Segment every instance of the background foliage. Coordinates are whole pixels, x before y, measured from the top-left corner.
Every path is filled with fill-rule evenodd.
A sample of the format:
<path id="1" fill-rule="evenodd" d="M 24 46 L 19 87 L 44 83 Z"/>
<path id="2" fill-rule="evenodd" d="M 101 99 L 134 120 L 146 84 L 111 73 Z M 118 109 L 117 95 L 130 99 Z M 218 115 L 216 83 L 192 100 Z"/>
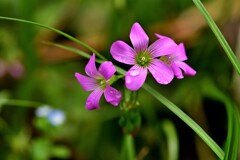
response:
<path id="1" fill-rule="evenodd" d="M 47 44 L 44 42 L 54 42 L 72 46 L 82 50 L 80 46 L 53 32 L 32 25 L 0 20 L 0 107 L 0 159 L 14 160 L 23 159 L 43 160 L 48 159 L 94 159 L 113 160 L 124 159 L 124 145 L 123 129 L 118 125 L 121 113 L 119 109 L 101 101 L 101 110 L 93 111 L 87 111 L 84 106 L 88 93 L 84 92 L 74 76 L 75 72 L 84 73 L 84 67 L 88 60 L 68 51 Z M 166 86 L 157 85 L 152 77 L 148 76 L 148 83 L 176 104 L 190 116 L 222 147 L 226 146 L 227 128 L 226 98 L 240 106 L 240 80 L 216 39 L 197 9 L 190 0 L 151 0 L 147 1 L 121 0 L 54 0 L 50 1 L 44 0 L 20 0 L 16 1 L 0 0 L 0 15 L 14 17 L 34 21 L 57 28 L 83 41 L 91 46 L 116 64 L 120 65 L 110 57 L 109 49 L 113 41 L 120 39 L 130 43 L 128 36 L 131 27 L 134 22 L 139 22 L 149 35 L 152 43 L 156 38 L 153 33 L 163 34 L 174 39 L 179 43 L 184 42 L 189 59 L 188 64 L 198 71 L 196 77 L 187 77 L 182 80 L 175 79 L 170 85 Z M 178 159 L 216 159 L 215 155 L 193 131 L 177 117 L 144 90 L 139 91 L 139 105 L 142 124 L 134 136 L 135 152 L 138 160 L 167 159 L 171 160 Z M 240 14 L 239 1 L 231 0 L 227 3 L 222 0 L 204 0 L 205 5 L 214 19 L 220 27 L 235 53 L 240 54 L 239 26 Z M 63 111 L 66 115 L 66 121 L 61 126 L 53 126 L 44 118 L 35 116 L 36 107 L 47 105 Z M 14 99 L 28 100 L 36 103 L 14 101 Z M 115 87 L 121 89 L 121 83 L 115 83 Z M 8 103 L 4 103 L 4 99 L 12 99 Z"/>

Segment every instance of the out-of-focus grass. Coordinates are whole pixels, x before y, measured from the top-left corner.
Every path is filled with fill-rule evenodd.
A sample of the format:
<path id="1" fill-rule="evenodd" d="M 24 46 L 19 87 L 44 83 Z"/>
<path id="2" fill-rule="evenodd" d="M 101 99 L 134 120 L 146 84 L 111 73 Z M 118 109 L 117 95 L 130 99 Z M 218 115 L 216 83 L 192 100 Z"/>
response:
<path id="1" fill-rule="evenodd" d="M 84 108 L 86 99 L 89 93 L 84 92 L 74 77 L 75 72 L 84 73 L 84 68 L 87 60 L 65 51 L 42 43 L 42 41 L 48 41 L 79 46 L 52 32 L 29 25 L 22 24 L 15 22 L 0 21 L 0 59 L 9 64 L 15 60 L 19 60 L 25 68 L 25 73 L 21 79 L 14 78 L 7 72 L 0 79 L 0 99 L 22 99 L 36 101 L 61 109 L 66 113 L 67 120 L 62 126 L 56 127 L 49 125 L 38 126 L 39 119 L 34 115 L 35 107 L 21 107 L 17 105 L 4 105 L 0 111 L 0 159 L 48 159 L 52 158 L 67 159 L 119 159 L 121 152 L 123 137 L 122 129 L 117 125 L 120 114 L 119 109 L 101 101 L 101 111 L 88 111 Z M 154 32 L 169 35 L 179 43 L 183 41 L 187 49 L 187 53 L 189 58 L 188 63 L 199 72 L 195 77 L 187 77 L 182 80 L 175 80 L 168 86 L 157 85 L 150 75 L 147 81 L 156 89 L 183 109 L 207 131 L 219 145 L 223 146 L 226 139 L 227 127 L 226 113 L 222 112 L 215 107 L 214 114 L 207 111 L 212 109 L 207 107 L 210 102 L 205 99 L 212 99 L 201 90 L 206 84 L 211 88 L 211 84 L 205 83 L 206 77 L 226 95 L 232 91 L 232 67 L 217 42 L 207 25 L 203 25 L 201 17 L 196 14 L 196 10 L 191 12 L 193 5 L 191 1 L 187 0 L 175 1 L 154 0 L 137 2 L 133 0 L 103 0 L 99 1 L 93 0 L 79 0 L 27 1 L 21 0 L 17 2 L 13 1 L 1 0 L 0 5 L 0 15 L 32 20 L 55 27 L 74 36 L 90 45 L 102 54 L 112 60 L 109 50 L 111 43 L 119 39 L 129 41 L 129 31 L 133 23 L 137 21 L 143 26 L 150 37 L 151 41 L 155 40 Z M 169 152 L 165 146 L 173 140 L 166 136 L 162 124 L 167 119 L 176 127 L 179 143 L 179 159 L 203 159 L 215 156 L 206 145 L 201 145 L 191 130 L 147 93 L 141 90 L 139 94 L 140 110 L 142 117 L 142 126 L 134 138 L 136 156 L 142 159 L 165 159 Z M 227 11 L 234 14 L 225 14 L 230 17 L 216 19 L 223 29 L 231 18 L 239 21 L 239 12 L 233 12 L 240 2 L 234 1 Z M 216 105 L 220 104 L 224 105 L 219 99 L 213 99 L 210 104 Z M 220 6 L 215 14 L 217 18 L 223 11 Z M 221 124 L 208 117 L 217 117 Z M 219 1 L 207 1 L 207 6 Z M 120 83 L 116 83 L 115 87 L 121 89 Z M 190 21 L 188 18 L 188 14 L 191 13 Z M 192 32 L 186 32 L 193 28 Z"/>

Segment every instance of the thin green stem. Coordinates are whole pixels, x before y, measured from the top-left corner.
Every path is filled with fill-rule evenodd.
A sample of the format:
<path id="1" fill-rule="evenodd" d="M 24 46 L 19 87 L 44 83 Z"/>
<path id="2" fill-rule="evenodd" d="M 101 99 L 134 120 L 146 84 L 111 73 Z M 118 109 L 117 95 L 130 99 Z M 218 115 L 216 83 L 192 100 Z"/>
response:
<path id="1" fill-rule="evenodd" d="M 12 99 L 1 99 L 0 104 L 0 106 L 5 105 L 16 106 L 31 107 L 38 107 L 44 105 L 44 104 L 39 102 L 33 101 L 24 100 Z"/>
<path id="2" fill-rule="evenodd" d="M 204 6 L 201 2 L 200 0 L 192 0 L 198 9 L 206 20 L 209 26 L 215 35 L 230 60 L 233 66 L 234 66 L 240 76 L 240 64 L 236 56 L 227 42 L 223 35 L 214 21 Z"/>
<path id="3" fill-rule="evenodd" d="M 134 141 L 133 138 L 131 134 L 125 134 L 123 138 L 123 143 L 122 150 L 121 159 L 124 160 L 133 160 L 137 159 L 135 157 Z"/>
<path id="4" fill-rule="evenodd" d="M 45 28 L 55 32 L 56 33 L 57 33 L 80 45 L 92 52 L 96 54 L 100 59 L 105 60 L 107 59 L 103 56 L 97 51 L 85 43 L 79 40 L 74 37 L 59 30 L 49 26 L 46 26 L 46 25 L 31 21 L 23 20 L 24 19 L 19 19 L 15 18 L 7 17 L 0 16 L 0 19 L 8 20 L 13 21 L 22 22 L 26 23 L 31 24 Z"/>

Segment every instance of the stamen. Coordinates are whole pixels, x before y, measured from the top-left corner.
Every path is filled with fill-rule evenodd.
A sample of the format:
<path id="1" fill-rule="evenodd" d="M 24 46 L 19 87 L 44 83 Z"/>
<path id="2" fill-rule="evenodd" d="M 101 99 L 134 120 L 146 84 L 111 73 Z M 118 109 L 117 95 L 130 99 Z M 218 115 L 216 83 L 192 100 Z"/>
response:
<path id="1" fill-rule="evenodd" d="M 145 67 L 149 65 L 152 59 L 150 54 L 147 52 L 141 52 L 143 53 L 138 53 L 136 56 L 136 63 L 140 66 Z"/>

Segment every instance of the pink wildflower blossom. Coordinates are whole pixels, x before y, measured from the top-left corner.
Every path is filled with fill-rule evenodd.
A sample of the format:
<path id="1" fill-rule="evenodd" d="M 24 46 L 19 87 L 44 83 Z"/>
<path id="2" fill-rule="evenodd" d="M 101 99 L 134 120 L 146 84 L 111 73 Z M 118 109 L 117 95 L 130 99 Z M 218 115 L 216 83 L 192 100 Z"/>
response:
<path id="1" fill-rule="evenodd" d="M 182 43 L 180 43 L 175 51 L 175 52 L 172 53 L 168 55 L 163 56 L 160 58 L 167 66 L 171 66 L 173 72 L 175 76 L 179 79 L 185 78 L 184 77 L 182 71 L 182 70 L 184 71 L 184 75 L 193 76 L 196 74 L 196 71 L 189 66 L 189 65 L 182 61 L 184 61 L 188 59 L 185 51 L 184 44 Z M 156 34 L 156 36 L 160 39 L 167 39 L 172 42 L 175 43 L 172 39 L 162 35 Z"/>
<path id="2" fill-rule="evenodd" d="M 85 72 L 89 77 L 83 75 L 79 73 L 75 73 L 75 76 L 85 91 L 93 91 L 89 96 L 86 103 L 86 107 L 88 110 L 99 109 L 99 102 L 102 95 L 104 92 L 104 94 L 106 101 L 114 106 L 117 106 L 120 102 L 122 96 L 121 92 L 120 92 L 109 85 L 109 81 L 108 80 L 113 76 L 116 71 L 116 70 L 112 62 L 107 61 L 101 64 L 98 70 L 96 69 L 95 60 L 95 54 L 93 54 L 85 68 Z"/>
<path id="3" fill-rule="evenodd" d="M 167 65 L 161 60 L 157 57 L 168 55 L 175 52 L 178 46 L 175 42 L 170 39 L 166 38 L 159 39 L 152 43 L 148 48 L 149 38 L 145 32 L 142 28 L 139 23 L 134 23 L 130 32 L 130 39 L 132 43 L 133 48 L 124 42 L 119 40 L 113 43 L 111 47 L 110 52 L 113 58 L 117 61 L 121 62 L 125 64 L 133 65 L 126 74 L 125 79 L 125 83 L 127 88 L 134 91 L 139 89 L 145 81 L 147 75 L 148 69 L 152 75 L 159 84 L 167 84 L 171 82 L 174 77 L 174 74 L 172 70 L 171 66 Z"/>

